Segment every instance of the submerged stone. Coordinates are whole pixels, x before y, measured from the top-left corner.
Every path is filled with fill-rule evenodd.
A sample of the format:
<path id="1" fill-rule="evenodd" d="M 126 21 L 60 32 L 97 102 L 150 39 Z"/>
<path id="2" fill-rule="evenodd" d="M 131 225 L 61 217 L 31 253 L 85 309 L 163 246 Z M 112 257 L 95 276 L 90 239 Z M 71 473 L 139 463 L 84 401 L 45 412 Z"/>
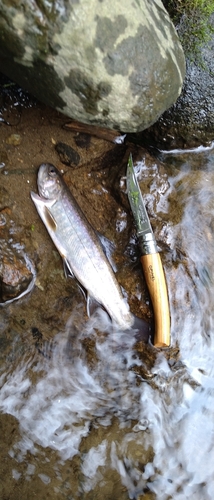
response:
<path id="1" fill-rule="evenodd" d="M 107 3 L 96 0 L 63 1 L 51 3 L 43 1 L 35 4 L 33 10 L 31 0 L 24 0 L 21 6 L 7 0 L 3 0 L 0 6 L 0 70 L 16 81 L 38 98 L 68 116 L 80 121 L 110 128 L 114 128 L 127 132 L 141 131 L 153 124 L 161 114 L 175 102 L 181 91 L 185 70 L 184 55 L 174 27 L 160 0 L 133 2 L 129 0 L 122 5 L 119 0 L 111 0 Z"/>
<path id="2" fill-rule="evenodd" d="M 80 161 L 80 156 L 77 151 L 74 150 L 71 146 L 67 144 L 62 142 L 58 142 L 55 147 L 56 150 L 59 155 L 60 159 L 61 162 L 66 165 L 71 166 L 78 166 L 78 165 Z"/>
<path id="3" fill-rule="evenodd" d="M 0 304 L 5 303 L 12 301 L 26 293 L 33 281 L 33 276 L 32 272 L 28 267 L 24 258 L 13 249 L 10 246 L 5 240 L 1 240 L 0 245 L 0 256 L 1 260 L 0 265 Z"/>
<path id="4" fill-rule="evenodd" d="M 35 271 L 33 266 L 27 255 L 25 253 L 22 245 L 14 241 L 11 234 L 15 231 L 14 227 L 14 223 L 11 219 L 11 209 L 7 206 L 6 206 L 0 210 L 0 306 L 22 297 L 32 289 L 35 281 Z M 8 203 L 7 191 L 3 187 L 0 191 L 0 195 L 2 195 L 2 206 Z"/>

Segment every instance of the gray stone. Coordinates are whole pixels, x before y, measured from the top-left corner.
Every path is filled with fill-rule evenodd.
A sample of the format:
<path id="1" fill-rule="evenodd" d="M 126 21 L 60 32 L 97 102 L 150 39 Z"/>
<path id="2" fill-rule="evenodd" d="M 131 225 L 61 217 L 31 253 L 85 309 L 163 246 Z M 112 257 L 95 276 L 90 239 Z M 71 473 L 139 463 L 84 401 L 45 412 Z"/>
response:
<path id="1" fill-rule="evenodd" d="M 60 0 L 52 2 L 45 0 L 38 2 L 24 0 L 20 3 L 13 0 L 1 0 L 0 7 L 0 70 L 16 81 L 39 99 L 70 117 L 83 122 L 111 128 L 116 128 L 126 132 L 134 132 L 142 130 L 153 124 L 163 112 L 175 102 L 181 91 L 185 70 L 185 58 L 178 37 L 167 13 L 160 0 L 128 0 L 122 3 L 118 0 Z"/>

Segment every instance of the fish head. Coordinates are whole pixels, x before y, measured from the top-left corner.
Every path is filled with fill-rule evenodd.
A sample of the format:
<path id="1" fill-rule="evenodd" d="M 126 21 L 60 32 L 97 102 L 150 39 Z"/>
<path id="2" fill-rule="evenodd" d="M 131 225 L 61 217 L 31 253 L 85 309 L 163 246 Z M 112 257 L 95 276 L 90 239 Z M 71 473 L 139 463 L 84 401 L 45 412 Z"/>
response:
<path id="1" fill-rule="evenodd" d="M 51 200 L 55 199 L 55 200 L 59 197 L 61 190 L 61 175 L 59 171 L 57 170 L 55 166 L 49 163 L 45 163 L 40 165 L 38 173 L 38 180 L 37 180 L 39 195 L 46 199 Z"/>

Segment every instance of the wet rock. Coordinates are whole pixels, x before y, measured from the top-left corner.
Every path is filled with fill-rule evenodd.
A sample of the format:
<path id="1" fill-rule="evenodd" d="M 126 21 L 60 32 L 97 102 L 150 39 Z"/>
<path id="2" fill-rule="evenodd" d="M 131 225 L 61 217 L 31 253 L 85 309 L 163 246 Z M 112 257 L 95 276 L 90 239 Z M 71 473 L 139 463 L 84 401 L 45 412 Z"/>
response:
<path id="1" fill-rule="evenodd" d="M 70 146 L 69 145 L 62 142 L 58 142 L 55 147 L 56 150 L 59 155 L 60 159 L 60 161 L 64 164 L 68 166 L 78 166 L 78 165 L 80 161 L 80 156 L 77 151 L 76 151 Z"/>
<path id="2" fill-rule="evenodd" d="M 167 110 L 155 124 L 143 134 L 143 142 L 147 137 L 147 142 L 161 149 L 193 148 L 202 145 L 208 145 L 213 141 L 214 137 L 213 131 L 214 129 L 214 62 L 213 54 L 214 50 L 214 33 L 211 41 L 201 49 L 201 61 L 187 61 L 187 69 L 182 92 L 176 103 L 168 110 Z M 214 30 L 214 14 L 210 17 L 210 22 Z"/>
<path id="3" fill-rule="evenodd" d="M 24 295 L 32 289 L 35 279 L 35 273 L 30 261 L 19 244 L 15 243 L 11 237 L 11 225 L 10 214 L 11 210 L 7 207 L 0 211 L 0 304 L 4 304 L 12 301 Z M 7 201 L 7 192 L 2 189 L 3 199 L 5 194 L 5 201 Z"/>
<path id="4" fill-rule="evenodd" d="M 6 242 L 1 241 L 0 246 L 0 303 L 4 303 L 13 300 L 17 298 L 27 290 L 31 282 L 32 282 L 33 276 L 31 272 L 28 268 L 25 261 L 21 256 L 16 254 L 15 251 L 12 251 Z"/>
<path id="5" fill-rule="evenodd" d="M 44 1 L 36 2 L 33 7 L 31 0 L 23 0 L 21 10 L 19 4 L 5 0 L 0 6 L 0 70 L 16 81 L 42 101 L 69 116 L 85 123 L 91 123 L 128 132 L 134 132 L 142 130 L 154 123 L 160 115 L 174 103 L 181 91 L 185 70 L 184 55 L 176 31 L 167 13 L 160 0 L 133 2 L 129 0 L 123 4 L 122 10 L 120 0 L 111 0 L 107 4 L 98 0 L 71 2 L 64 0 L 52 3 Z"/>

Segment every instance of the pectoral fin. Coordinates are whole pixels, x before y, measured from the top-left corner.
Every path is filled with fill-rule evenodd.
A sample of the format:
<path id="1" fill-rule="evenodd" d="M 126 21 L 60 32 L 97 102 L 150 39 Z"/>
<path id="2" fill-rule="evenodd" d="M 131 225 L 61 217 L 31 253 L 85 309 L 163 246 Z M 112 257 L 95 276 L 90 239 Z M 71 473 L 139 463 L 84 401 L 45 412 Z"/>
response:
<path id="1" fill-rule="evenodd" d="M 44 214 L 46 222 L 48 226 L 51 230 L 55 232 L 57 227 L 57 224 L 54 218 L 47 207 L 48 206 L 44 206 Z"/>

